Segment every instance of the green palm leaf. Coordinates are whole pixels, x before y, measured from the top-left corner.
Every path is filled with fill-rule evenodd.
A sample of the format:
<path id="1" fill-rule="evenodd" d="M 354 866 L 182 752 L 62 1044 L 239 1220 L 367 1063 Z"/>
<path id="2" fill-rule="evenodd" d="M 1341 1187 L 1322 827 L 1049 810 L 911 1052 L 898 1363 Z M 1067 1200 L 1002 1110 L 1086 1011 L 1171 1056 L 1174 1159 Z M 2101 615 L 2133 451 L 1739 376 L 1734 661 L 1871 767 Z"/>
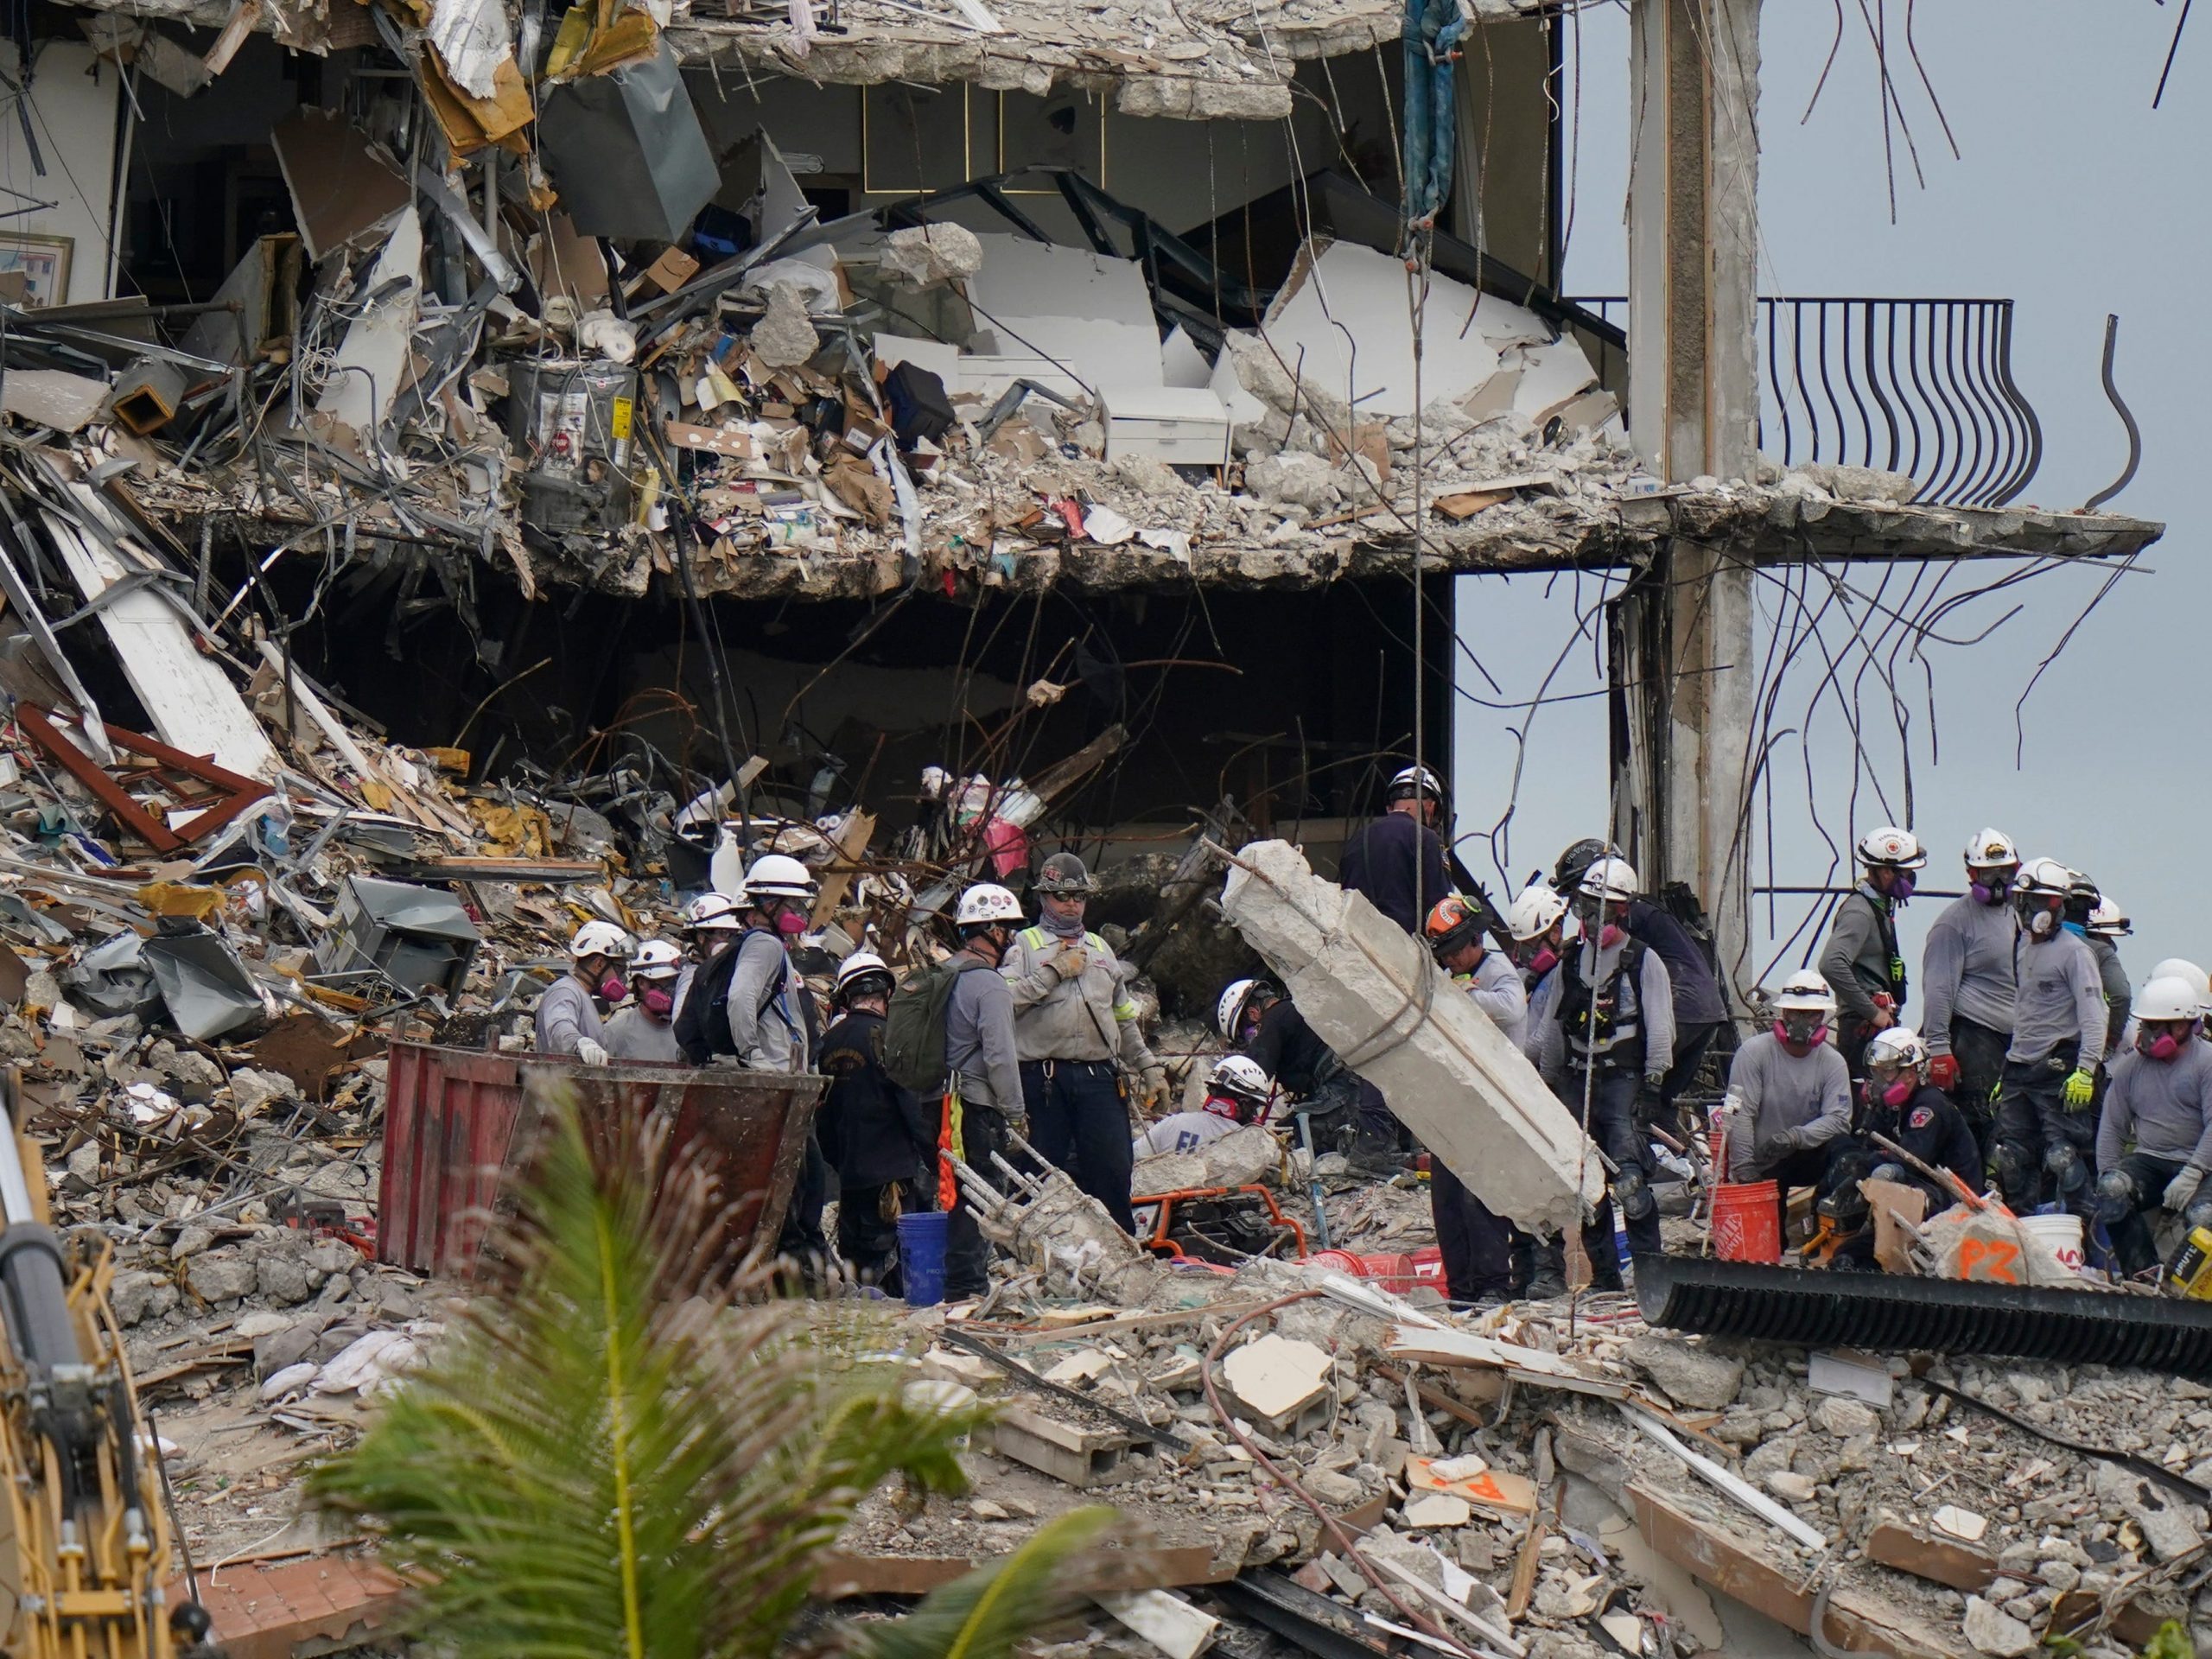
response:
<path id="1" fill-rule="evenodd" d="M 898 1368 L 849 1358 L 887 1345 L 852 1313 L 842 1328 L 811 1331 L 794 1305 L 760 1299 L 763 1274 L 730 1263 L 721 1224 L 728 1209 L 706 1173 L 649 1129 L 592 1128 L 570 1109 L 554 1115 L 515 1220 L 500 1242 L 501 1279 L 385 1406 L 357 1448 L 316 1471 L 311 1490 L 323 1504 L 375 1528 L 393 1565 L 420 1583 L 421 1621 L 456 1658 L 697 1659 L 770 1653 L 809 1593 L 818 1559 L 866 1494 L 894 1474 L 930 1492 L 961 1489 L 957 1444 L 979 1417 L 907 1407 Z"/>
<path id="2" fill-rule="evenodd" d="M 909 1615 L 893 1621 L 848 1627 L 837 1645 L 849 1659 L 1009 1659 L 1016 1643 L 1071 1611 L 1096 1584 L 1070 1570 L 1077 1559 L 1092 1551 L 1117 1517 L 1110 1508 L 1091 1507 L 1072 1511 L 1049 1522 L 1014 1553 L 933 1592 Z"/>

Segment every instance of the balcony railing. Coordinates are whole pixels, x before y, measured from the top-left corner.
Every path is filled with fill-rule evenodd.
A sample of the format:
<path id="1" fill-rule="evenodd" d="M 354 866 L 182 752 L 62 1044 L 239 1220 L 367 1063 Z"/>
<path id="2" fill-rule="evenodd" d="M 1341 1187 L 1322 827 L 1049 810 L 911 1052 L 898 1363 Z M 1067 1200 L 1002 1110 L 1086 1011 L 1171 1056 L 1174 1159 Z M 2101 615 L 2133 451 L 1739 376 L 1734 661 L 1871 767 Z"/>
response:
<path id="1" fill-rule="evenodd" d="M 2043 445 L 2039 422 L 2010 370 L 2014 302 L 2009 300 L 1847 297 L 1762 297 L 1758 348 L 1764 370 L 1760 446 L 1790 465 L 1815 461 L 1871 467 L 1911 475 L 1921 501 L 1941 505 L 1995 506 L 2016 499 L 2037 470 Z M 1626 301 L 1618 296 L 1575 301 L 1612 323 L 1626 324 Z"/>

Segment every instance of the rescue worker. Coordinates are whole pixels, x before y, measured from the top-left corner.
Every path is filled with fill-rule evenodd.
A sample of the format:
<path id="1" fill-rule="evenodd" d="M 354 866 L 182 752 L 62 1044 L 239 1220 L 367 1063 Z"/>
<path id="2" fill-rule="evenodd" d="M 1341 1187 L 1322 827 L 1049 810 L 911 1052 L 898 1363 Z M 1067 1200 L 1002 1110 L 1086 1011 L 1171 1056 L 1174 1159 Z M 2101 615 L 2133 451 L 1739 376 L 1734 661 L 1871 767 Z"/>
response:
<path id="1" fill-rule="evenodd" d="M 1922 1027 L 1933 1084 L 1948 1093 L 1973 1128 L 1986 1166 L 1994 1141 L 1994 1099 L 2012 1028 L 2014 997 L 2013 947 L 2018 928 L 2008 898 L 2021 864 L 2017 845 L 2009 836 L 1993 827 L 1982 830 L 1966 843 L 1964 860 L 1968 892 L 1943 908 L 1929 928 L 1923 950 L 1923 975 L 1925 1010 Z"/>
<path id="2" fill-rule="evenodd" d="M 1471 1192 L 1440 1158 L 1431 1157 L 1430 1194 L 1433 1219 L 1450 1300 L 1464 1303 L 1505 1300 L 1516 1294 L 1514 1227 Z M 1518 969 L 1502 952 L 1488 948 L 1481 913 L 1456 894 L 1440 899 L 1429 912 L 1423 929 L 1435 962 L 1465 989 L 1476 1007 L 1519 1050 L 1527 1041 L 1527 994 Z"/>
<path id="3" fill-rule="evenodd" d="M 1274 1086 L 1259 1065 L 1243 1054 L 1229 1054 L 1216 1063 L 1207 1077 L 1205 1096 L 1198 1109 L 1180 1111 L 1164 1117 L 1132 1141 L 1132 1157 L 1137 1159 L 1165 1154 L 1189 1152 L 1262 1119 L 1274 1095 Z"/>
<path id="4" fill-rule="evenodd" d="M 741 930 L 699 972 L 677 1023 L 677 1035 L 686 1056 L 695 1065 L 730 1059 L 749 1070 L 791 1074 L 804 1071 L 814 1025 L 810 998 L 789 960 L 787 942 L 804 932 L 817 889 L 812 875 L 796 858 L 769 853 L 756 859 L 747 874 L 741 912 Z"/>
<path id="5" fill-rule="evenodd" d="M 569 948 L 570 969 L 541 996 L 535 1012 L 535 1052 L 543 1054 L 575 1057 L 589 1066 L 606 1065 L 611 1058 L 595 997 L 611 1003 L 620 1001 L 626 988 L 616 966 L 629 955 L 630 938 L 621 928 L 601 919 L 584 923 L 573 936 Z"/>
<path id="6" fill-rule="evenodd" d="M 1786 979 L 1771 1003 L 1775 1017 L 1770 1028 L 1744 1041 L 1732 1062 L 1723 1111 L 1729 1179 L 1736 1183 L 1774 1180 L 1783 1231 L 1786 1237 L 1789 1192 L 1794 1186 L 1812 1185 L 1825 1198 L 1834 1190 L 1840 1173 L 1838 1161 L 1850 1148 L 1852 1084 L 1840 1051 L 1827 1040 L 1839 1001 L 1824 976 L 1802 969 Z"/>
<path id="7" fill-rule="evenodd" d="M 652 938 L 639 945 L 629 962 L 629 982 L 634 1000 L 617 1010 L 606 1024 L 603 1042 L 612 1057 L 623 1060 L 683 1065 L 684 1057 L 671 1025 L 676 988 L 683 964 L 682 951 L 671 942 Z"/>
<path id="8" fill-rule="evenodd" d="M 1129 1188 L 1131 1118 L 1116 1058 L 1139 1083 L 1140 1103 L 1147 1113 L 1166 1096 L 1166 1069 L 1145 1043 L 1124 968 L 1102 938 L 1083 925 L 1088 897 L 1096 887 L 1079 855 L 1064 851 L 1046 858 L 1033 887 L 1039 901 L 1039 923 L 1016 934 L 1000 965 L 1011 988 L 1022 1084 L 1033 1143 L 1042 1158 L 1063 1169 L 1125 1230 L 1134 1230 Z"/>
<path id="9" fill-rule="evenodd" d="M 1692 928 L 1666 906 L 1639 896 L 1627 906 L 1625 928 L 1630 936 L 1656 950 L 1666 967 L 1672 989 L 1675 1033 L 1674 1059 L 1657 1090 L 1656 1109 L 1659 1120 L 1679 1134 L 1675 1103 L 1681 1092 L 1694 1080 L 1713 1043 L 1730 1024 L 1727 1005 L 1712 957 Z M 1619 849 L 1593 837 L 1571 844 L 1554 866 L 1554 889 L 1563 894 L 1573 892 L 1591 863 L 1601 856 L 1620 857 Z"/>
<path id="10" fill-rule="evenodd" d="M 1522 892 L 1508 910 L 1508 929 L 1528 997 L 1522 1050 L 1533 1065 L 1542 1027 L 1550 1020 L 1549 1002 L 1558 983 L 1564 924 L 1569 910 L 1568 900 L 1555 890 L 1537 881 Z M 1563 1238 L 1556 1236 L 1542 1241 L 1518 1228 L 1512 1230 L 1513 1296 L 1544 1300 L 1565 1294 L 1567 1288 Z"/>
<path id="11" fill-rule="evenodd" d="M 1958 1201 L 1955 1189 L 1948 1183 L 1933 1179 L 1872 1141 L 1877 1133 L 1934 1168 L 1948 1170 L 1977 1192 L 1983 1179 L 1981 1154 L 1967 1120 L 1943 1090 L 1934 1085 L 1926 1044 L 1911 1027 L 1898 1026 L 1875 1034 L 1866 1051 L 1867 1077 L 1862 1087 L 1861 1115 L 1851 1149 L 1839 1154 L 1830 1170 L 1833 1188 L 1819 1205 L 1821 1214 L 1836 1220 L 1845 1237 L 1834 1259 L 1838 1268 L 1872 1271 L 1878 1268 L 1870 1205 L 1859 1183 L 1868 1177 L 1911 1188 L 1923 1195 L 1923 1217 L 1936 1215 Z"/>
<path id="12" fill-rule="evenodd" d="M 988 1181 L 1001 1174 L 991 1154 L 1010 1158 L 1013 1136 L 1028 1138 L 1012 988 L 999 970 L 1023 917 L 1018 899 L 1001 885 L 978 882 L 962 893 L 954 920 L 960 946 L 945 965 L 958 974 L 945 1007 L 945 1055 L 949 1086 L 941 1103 L 937 1146 L 958 1156 Z M 950 1211 L 945 1292 L 952 1300 L 982 1294 L 988 1284 L 988 1245 L 960 1197 L 950 1164 L 939 1160 L 939 1205 Z"/>
<path id="13" fill-rule="evenodd" d="M 1250 1058 L 1274 1083 L 1280 1096 L 1293 1103 L 1294 1114 L 1306 1116 L 1316 1152 L 1332 1150 L 1351 1129 L 1357 1111 L 1359 1084 L 1276 985 L 1262 978 L 1236 980 L 1224 990 L 1217 1007 L 1217 1027 L 1233 1047 Z"/>
<path id="14" fill-rule="evenodd" d="M 1875 1032 L 1899 1023 L 1908 998 L 1907 972 L 1898 945 L 1896 919 L 1897 910 L 1909 899 L 1927 855 L 1912 832 L 1889 825 L 1870 831 L 1858 844 L 1856 855 L 1863 873 L 1859 883 L 1837 906 L 1827 942 L 1816 965 L 1836 996 L 1840 1049 L 1851 1077 L 1862 1077 L 1864 1048 Z"/>
<path id="15" fill-rule="evenodd" d="M 2189 978 L 2168 977 L 2150 980 L 2134 1001 L 2134 1045 L 2113 1060 L 2096 1144 L 2097 1184 L 2094 1215 L 2107 1226 L 2123 1271 L 2133 1277 L 2156 1265 L 2155 1245 L 2145 1213 L 2162 1208 L 2181 1215 L 2186 1229 L 2212 1224 L 2212 1191 L 2202 1187 L 2206 1172 L 2212 1169 L 2212 1047 L 2195 1039 L 2202 1027 L 2202 993 Z"/>
<path id="16" fill-rule="evenodd" d="M 700 969 L 744 929 L 741 901 L 718 892 L 709 892 L 696 896 L 683 907 L 682 927 L 687 937 L 689 953 L 674 987 L 674 1007 L 671 1024 L 679 1019 Z"/>
<path id="17" fill-rule="evenodd" d="M 1928 1165 L 1953 1173 L 1972 1191 L 1981 1191 L 1984 1166 L 1970 1123 L 1949 1096 L 1932 1081 L 1932 1058 L 1918 1033 L 1900 1025 L 1883 1030 L 1868 1044 L 1862 1129 L 1881 1134 Z M 1928 1179 L 1869 1141 L 1865 1156 L 1871 1177 L 1916 1187 L 1928 1198 L 1925 1215 L 1933 1216 L 1958 1200 L 1954 1189 Z"/>
<path id="18" fill-rule="evenodd" d="M 1580 931 L 1556 969 L 1560 977 L 1536 1038 L 1538 1071 L 1580 1122 L 1586 1116 L 1586 1130 L 1614 1165 L 1611 1199 L 1600 1203 L 1595 1220 L 1584 1230 L 1596 1288 L 1619 1289 L 1622 1281 L 1612 1236 L 1611 1203 L 1620 1205 L 1631 1248 L 1637 1254 L 1657 1254 L 1662 1248 L 1657 1204 L 1644 1172 L 1649 1153 L 1635 1124 L 1639 1086 L 1655 1095 L 1671 1062 L 1673 1039 L 1671 990 L 1665 965 L 1656 951 L 1630 938 L 1624 928 L 1626 906 L 1637 893 L 1639 878 L 1626 861 L 1608 857 L 1592 863 L 1578 887 L 1573 907 Z"/>
<path id="19" fill-rule="evenodd" d="M 893 1080 L 881 1065 L 883 1030 L 895 977 L 879 955 L 856 950 L 838 966 L 834 1001 L 839 1014 L 823 1033 L 815 1068 L 830 1079 L 816 1122 L 823 1153 L 838 1174 L 837 1252 L 860 1284 L 878 1286 L 888 1295 L 902 1294 L 896 1222 L 900 1214 L 925 1211 L 934 1206 L 931 1168 L 936 1159 L 936 1122 L 920 1098 Z"/>
<path id="20" fill-rule="evenodd" d="M 2040 858 L 2023 862 L 2012 895 L 2020 925 L 2014 950 L 2016 992 L 2014 1032 L 2003 1069 L 1998 1102 L 1995 1165 L 2004 1198 L 2016 1211 L 2036 1206 L 2048 1177 L 2061 1203 L 2075 1210 L 2088 1202 L 2095 1141 L 2094 1121 L 2088 1112 L 2096 1094 L 2096 1073 L 2104 1056 L 2107 1011 L 2095 961 L 2082 932 L 2067 925 L 2063 918 L 2075 873 L 2054 859 Z"/>
<path id="21" fill-rule="evenodd" d="M 1345 843 L 1339 860 L 1338 882 L 1345 890 L 1360 893 L 1408 933 L 1418 938 L 1429 906 L 1450 891 L 1446 847 L 1435 827 L 1444 815 L 1444 790 L 1436 775 L 1425 766 L 1412 766 L 1397 772 L 1387 788 L 1385 814 L 1357 829 Z"/>
<path id="22" fill-rule="evenodd" d="M 1400 770 L 1387 786 L 1385 814 L 1360 827 L 1347 841 L 1339 859 L 1339 883 L 1348 891 L 1360 893 L 1408 933 L 1418 938 L 1429 906 L 1450 890 L 1446 844 L 1435 828 L 1445 817 L 1444 788 L 1434 772 L 1416 764 Z M 1376 1086 L 1355 1077 L 1358 1104 L 1357 1122 L 1341 1142 L 1354 1171 L 1384 1177 L 1404 1166 L 1410 1140 Z"/>
<path id="23" fill-rule="evenodd" d="M 2099 967 L 2100 981 L 2107 1007 L 2106 1054 L 2116 1056 L 2121 1052 L 2123 1039 L 2130 1020 L 2133 996 L 2130 979 L 2119 955 L 2118 940 L 2133 936 L 2132 921 L 2114 902 L 2088 883 L 2094 898 L 2082 919 L 2083 932 Z"/>

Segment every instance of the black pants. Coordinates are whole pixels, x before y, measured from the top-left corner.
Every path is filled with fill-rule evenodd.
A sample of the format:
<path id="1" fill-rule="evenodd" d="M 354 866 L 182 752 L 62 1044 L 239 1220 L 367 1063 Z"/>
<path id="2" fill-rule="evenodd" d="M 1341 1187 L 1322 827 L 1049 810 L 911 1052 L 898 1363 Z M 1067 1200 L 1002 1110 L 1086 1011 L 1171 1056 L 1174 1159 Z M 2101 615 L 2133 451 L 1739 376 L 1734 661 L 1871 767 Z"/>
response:
<path id="1" fill-rule="evenodd" d="M 1776 1182 L 1780 1237 L 1787 1240 L 1789 1193 L 1796 1187 L 1815 1187 L 1817 1199 L 1827 1198 L 1846 1177 L 1861 1179 L 1868 1172 L 1868 1160 L 1856 1141 L 1848 1136 L 1839 1136 L 1821 1147 L 1790 1153 L 1776 1163 L 1755 1169 L 1750 1179 Z"/>
<path id="2" fill-rule="evenodd" d="M 818 1287 L 829 1255 L 829 1244 L 821 1223 L 830 1190 L 831 1170 L 816 1137 L 810 1131 L 777 1244 L 778 1255 L 791 1261 L 802 1281 L 810 1288 Z"/>
<path id="3" fill-rule="evenodd" d="M 1865 1079 L 1865 1053 L 1868 1045 L 1879 1028 L 1866 1021 L 1852 1017 L 1844 1017 L 1840 1020 L 1838 1029 L 1838 1048 L 1846 1062 L 1848 1075 L 1854 1084 Z"/>
<path id="4" fill-rule="evenodd" d="M 1525 1274 L 1516 1285 L 1515 1227 L 1491 1211 L 1439 1159 L 1431 1159 L 1430 1194 L 1435 1230 L 1451 1300 L 1471 1303 L 1490 1296 L 1508 1297 L 1526 1287 Z"/>
<path id="5" fill-rule="evenodd" d="M 1109 1062 L 1024 1061 L 1020 1071 L 1031 1128 L 1029 1139 L 1042 1158 L 1067 1173 L 1083 1192 L 1099 1201 L 1119 1227 L 1134 1234 L 1135 1225 L 1130 1202 L 1134 1136 L 1114 1066 Z"/>
<path id="6" fill-rule="evenodd" d="M 1671 1134 L 1679 1134 L 1675 1112 L 1676 1097 L 1694 1081 L 1704 1058 L 1726 1022 L 1719 1021 L 1678 1027 L 1672 1065 L 1665 1075 L 1658 1092 L 1658 1122 Z"/>
<path id="7" fill-rule="evenodd" d="M 948 1222 L 946 1294 L 949 1300 L 981 1295 L 988 1287 L 988 1243 L 963 1204 L 956 1198 Z M 1003 1177 L 990 1156 L 995 1152 L 1012 1161 L 1007 1119 L 995 1107 L 963 1103 L 961 1129 L 963 1162 L 1003 1191 Z"/>
<path id="8" fill-rule="evenodd" d="M 840 1192 L 837 1236 L 838 1251 L 860 1284 L 877 1286 L 893 1297 L 903 1294 L 896 1221 L 882 1215 L 887 1192 L 897 1192 L 900 1213 L 919 1213 L 935 1207 L 925 1183 L 917 1179 L 889 1183 L 842 1187 Z"/>
<path id="9" fill-rule="evenodd" d="M 2105 1172 L 2099 1183 L 2101 1201 L 2117 1175 L 2126 1178 L 2129 1189 L 2127 1214 L 2107 1224 L 2109 1236 L 2123 1271 L 2132 1276 L 2144 1272 L 2157 1262 L 2152 1224 L 2146 1218 L 2163 1208 L 2165 1187 L 2186 1166 L 2183 1160 L 2164 1158 L 2138 1152 L 2124 1155 L 2112 1171 Z M 2185 1230 L 2212 1224 L 2212 1182 L 2207 1182 L 2181 1213 Z"/>
<path id="10" fill-rule="evenodd" d="M 2096 1118 L 2092 1111 L 2068 1112 L 2063 1099 L 2065 1082 L 2075 1066 L 2070 1044 L 2045 1060 L 2025 1064 L 2006 1061 L 2002 1070 L 1997 1111 L 1995 1164 L 2001 1191 L 2008 1205 L 2020 1212 L 2043 1203 L 2047 1188 L 2072 1211 L 2087 1214 L 2093 1185 Z"/>
<path id="11" fill-rule="evenodd" d="M 1588 1133 L 1619 1171 L 1632 1169 L 1648 1184 L 1649 1154 L 1636 1122 L 1641 1076 L 1632 1069 L 1599 1071 L 1591 1089 Z M 1586 1248 L 1601 1282 L 1611 1267 L 1614 1283 L 1618 1283 L 1610 1199 L 1599 1205 L 1599 1216 L 1585 1230 Z M 1626 1230 L 1633 1253 L 1658 1255 L 1662 1249 L 1659 1216 L 1655 1198 L 1643 1216 L 1626 1218 Z M 1579 1122 L 1583 1106 L 1584 1074 L 1571 1068 L 1557 1089 L 1560 1098 Z"/>
<path id="12" fill-rule="evenodd" d="M 1996 1149 L 1996 1096 L 2002 1077 L 2005 1052 L 2009 1045 L 2008 1036 L 1967 1020 L 1954 1019 L 1950 1032 L 1951 1052 L 1959 1067 L 1960 1081 L 1950 1095 L 1974 1135 L 1986 1169 Z"/>

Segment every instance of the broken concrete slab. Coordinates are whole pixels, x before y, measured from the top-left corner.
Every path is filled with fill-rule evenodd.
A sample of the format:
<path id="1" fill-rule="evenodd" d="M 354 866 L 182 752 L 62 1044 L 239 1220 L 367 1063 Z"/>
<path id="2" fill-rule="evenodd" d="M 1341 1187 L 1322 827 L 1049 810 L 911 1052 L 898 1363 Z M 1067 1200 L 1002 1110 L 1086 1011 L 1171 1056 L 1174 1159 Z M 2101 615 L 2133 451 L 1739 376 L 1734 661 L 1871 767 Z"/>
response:
<path id="1" fill-rule="evenodd" d="M 1226 883 L 1224 913 L 1281 978 L 1301 1014 L 1349 1069 L 1379 1088 L 1400 1119 L 1490 1208 L 1529 1230 L 1548 1236 L 1578 1225 L 1602 1192 L 1603 1160 L 1586 1153 L 1581 1130 L 1517 1047 L 1451 986 L 1424 947 L 1359 896 L 1315 875 L 1299 850 L 1286 841 L 1266 841 L 1245 846 Z"/>
<path id="2" fill-rule="evenodd" d="M 1250 1414 L 1277 1427 L 1287 1426 L 1328 1394 L 1332 1363 L 1329 1355 L 1313 1344 L 1271 1333 L 1232 1351 L 1222 1362 L 1223 1373 L 1236 1399 Z"/>
<path id="3" fill-rule="evenodd" d="M 1701 1345 L 1657 1335 L 1647 1335 L 1632 1340 L 1623 1355 L 1630 1367 L 1659 1387 L 1676 1405 L 1701 1409 L 1722 1409 L 1734 1402 L 1745 1368 L 1742 1359 L 1717 1354 Z"/>

